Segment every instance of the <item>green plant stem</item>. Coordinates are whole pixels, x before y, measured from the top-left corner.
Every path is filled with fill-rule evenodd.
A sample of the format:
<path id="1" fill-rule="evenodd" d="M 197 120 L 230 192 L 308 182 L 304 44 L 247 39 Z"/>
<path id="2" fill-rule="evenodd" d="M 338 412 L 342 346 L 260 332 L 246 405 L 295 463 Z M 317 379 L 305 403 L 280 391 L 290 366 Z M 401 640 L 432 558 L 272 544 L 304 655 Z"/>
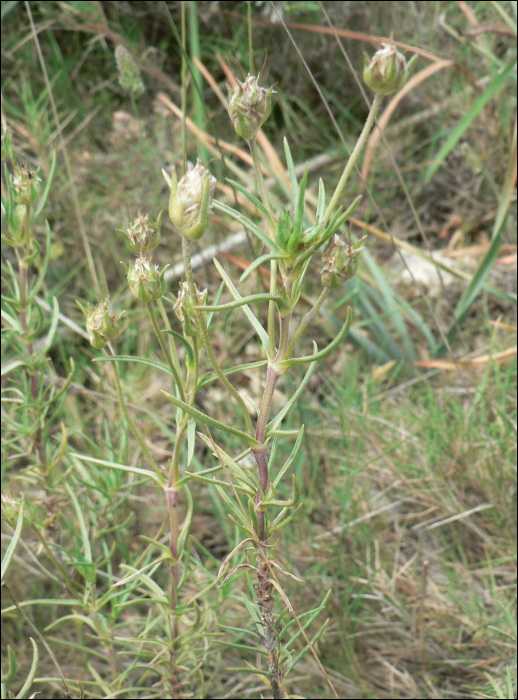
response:
<path id="1" fill-rule="evenodd" d="M 270 203 L 267 196 L 266 189 L 260 163 L 256 139 L 254 136 L 248 143 L 252 158 L 253 161 L 254 171 L 261 199 L 261 200 L 269 215 L 269 220 L 268 222 L 270 234 L 273 240 L 274 232 L 272 229 L 272 215 Z"/>
<path id="2" fill-rule="evenodd" d="M 185 0 L 182 0 L 181 5 L 181 38 L 183 50 L 182 52 L 181 71 L 181 99 L 182 121 L 182 142 L 184 166 L 184 174 L 187 170 L 187 156 L 186 133 L 186 120 L 187 72 L 186 49 L 186 21 Z"/>
<path id="3" fill-rule="evenodd" d="M 243 414 L 245 420 L 247 433 L 253 437 L 253 429 L 250 415 L 243 400 L 237 391 L 224 374 L 218 363 L 211 346 L 203 311 L 195 309 L 195 312 L 203 343 L 206 352 L 214 371 L 220 380 L 236 400 Z M 196 306 L 198 302 L 194 280 L 192 272 L 190 242 L 182 235 L 182 245 L 185 274 L 193 306 Z"/>
<path id="4" fill-rule="evenodd" d="M 345 167 L 341 177 L 324 215 L 323 224 L 325 228 L 331 216 L 335 210 L 349 176 L 355 163 L 363 148 L 373 125 L 383 97 L 378 93 L 376 93 L 363 129 Z"/>
<path id="5" fill-rule="evenodd" d="M 165 341 L 161 332 L 153 309 L 152 302 L 150 302 L 145 305 L 149 318 L 154 330 L 169 367 L 174 377 L 180 397 L 185 402 L 185 398 L 183 384 L 181 377 L 174 363 L 168 346 Z"/>
<path id="6" fill-rule="evenodd" d="M 31 205 L 27 203 L 25 214 L 25 251 L 22 246 L 16 250 L 19 266 L 19 275 L 21 295 L 20 302 L 19 317 L 28 354 L 32 359 L 33 353 L 33 344 L 29 340 L 29 329 L 27 321 L 27 315 L 29 292 L 29 265 L 24 261 L 30 254 L 30 250 L 32 237 L 31 220 Z M 35 416 L 34 425 L 37 427 L 34 439 L 34 445 L 38 454 L 39 460 L 41 465 L 45 464 L 45 454 L 42 427 L 39 414 Z M 38 405 L 38 382 L 37 373 L 34 367 L 29 369 L 31 393 L 35 409 Z"/>
<path id="7" fill-rule="evenodd" d="M 298 329 L 292 339 L 287 350 L 285 359 L 289 359 L 291 356 L 297 342 L 307 327 L 312 321 L 330 292 L 330 288 L 324 288 L 318 298 L 315 304 L 312 308 L 303 318 Z"/>
<path id="8" fill-rule="evenodd" d="M 117 361 L 113 362 L 116 389 L 123 414 L 131 431 L 141 448 L 153 469 L 162 481 L 164 475 L 152 457 L 143 439 L 135 427 L 133 422 L 130 417 L 123 395 Z M 113 356 L 116 356 L 110 343 L 108 345 Z"/>
<path id="9" fill-rule="evenodd" d="M 268 307 L 268 324 L 269 350 L 270 358 L 275 357 L 275 303 L 270 300 Z M 277 287 L 277 261 L 273 259 L 270 263 L 270 292 L 272 295 L 276 293 Z"/>
<path id="10" fill-rule="evenodd" d="M 173 337 L 170 335 L 168 335 L 169 346 L 173 362 L 177 370 L 179 376 L 181 376 L 181 371 L 180 364 L 176 347 Z M 162 320 L 166 329 L 170 331 L 171 327 L 164 305 L 160 297 L 156 302 L 159 309 Z"/>

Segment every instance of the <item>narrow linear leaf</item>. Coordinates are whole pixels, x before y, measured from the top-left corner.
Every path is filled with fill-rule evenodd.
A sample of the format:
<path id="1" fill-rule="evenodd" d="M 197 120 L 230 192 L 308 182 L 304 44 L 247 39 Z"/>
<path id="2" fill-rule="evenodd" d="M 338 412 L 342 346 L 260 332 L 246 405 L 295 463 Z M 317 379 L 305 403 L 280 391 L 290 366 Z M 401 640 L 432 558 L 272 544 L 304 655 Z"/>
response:
<path id="1" fill-rule="evenodd" d="M 70 452 L 70 455 L 80 460 L 96 464 L 110 468 L 133 473 L 150 478 L 156 482 L 161 487 L 165 482 L 165 476 L 163 481 L 154 471 L 124 465 L 105 460 L 99 459 L 73 452 Z"/>
<path id="2" fill-rule="evenodd" d="M 242 297 L 239 299 L 222 305 L 214 306 L 195 306 L 194 309 L 205 311 L 225 311 L 240 307 L 250 303 L 269 301 L 278 301 L 279 297 L 275 294 L 262 293 L 248 296 L 249 297 Z"/>
<path id="3" fill-rule="evenodd" d="M 18 694 L 16 696 L 17 699 L 22 699 L 26 698 L 30 690 L 35 677 L 38 665 L 39 659 L 39 653 L 38 648 L 36 643 L 31 636 L 30 639 L 33 649 L 33 659 L 29 673 L 25 682 Z"/>
<path id="4" fill-rule="evenodd" d="M 262 360 L 254 362 L 244 364 L 222 371 L 227 376 L 240 372 L 252 369 L 263 366 L 268 364 L 268 360 Z M 213 382 L 220 378 L 215 374 L 210 375 L 206 375 L 201 378 L 198 384 L 198 390 L 202 387 Z"/>
<path id="5" fill-rule="evenodd" d="M 267 357 L 269 357 L 269 340 L 268 335 L 259 321 L 248 306 L 241 307 L 245 314 L 257 333 L 261 341 Z M 214 263 L 217 269 L 232 295 L 233 295 L 235 299 L 241 299 L 241 296 L 234 284 L 218 261 L 214 257 Z"/>
<path id="6" fill-rule="evenodd" d="M 314 341 L 314 346 L 315 350 L 313 356 L 305 356 L 282 361 L 275 364 L 275 369 L 281 374 L 297 364 L 303 364 L 316 361 L 325 357 L 345 339 L 350 327 L 352 319 L 352 310 L 349 306 L 346 320 L 341 330 L 336 337 L 327 347 L 320 351 L 316 351 L 317 345 Z"/>
<path id="7" fill-rule="evenodd" d="M 21 502 L 15 531 L 2 561 L 1 566 L 1 580 L 3 581 L 8 568 L 15 551 L 21 535 L 23 524 L 24 503 Z"/>
<path id="8" fill-rule="evenodd" d="M 259 199 L 249 192 L 244 186 L 237 182 L 226 177 L 226 181 L 238 190 L 263 213 L 264 217 L 272 227 L 274 223 L 271 215 Z"/>
<path id="9" fill-rule="evenodd" d="M 135 362 L 152 367 L 155 369 L 162 371 L 174 378 L 174 377 L 170 369 L 166 366 L 161 364 L 161 363 L 143 358 L 131 356 L 101 356 L 93 359 L 94 362 L 111 362 L 115 361 L 128 362 Z"/>
<path id="10" fill-rule="evenodd" d="M 232 208 L 214 199 L 213 204 L 215 209 L 231 217 L 252 233 L 273 252 L 280 253 L 280 249 L 276 243 L 270 239 L 268 235 L 264 232 L 255 224 L 246 217 Z"/>
<path id="11" fill-rule="evenodd" d="M 288 258 L 288 255 L 279 254 L 273 253 L 275 254 L 269 254 L 263 255 L 255 259 L 249 266 L 241 276 L 239 281 L 241 282 L 245 281 L 252 272 L 264 263 L 274 260 L 279 260 Z"/>
<path id="12" fill-rule="evenodd" d="M 252 449 L 260 449 L 261 445 L 256 439 L 244 432 L 226 425 L 214 419 L 190 405 L 166 392 L 165 390 L 161 390 L 161 393 L 172 403 L 203 423 L 237 436 L 243 438 Z"/>

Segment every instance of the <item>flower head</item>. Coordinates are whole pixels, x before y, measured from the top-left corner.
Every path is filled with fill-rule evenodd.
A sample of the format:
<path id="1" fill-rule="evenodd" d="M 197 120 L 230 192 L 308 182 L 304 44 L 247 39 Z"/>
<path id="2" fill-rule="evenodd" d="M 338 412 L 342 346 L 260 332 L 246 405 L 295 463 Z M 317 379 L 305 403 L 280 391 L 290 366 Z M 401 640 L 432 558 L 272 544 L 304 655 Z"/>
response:
<path id="1" fill-rule="evenodd" d="M 109 302 L 109 296 L 94 306 L 87 304 L 86 310 L 79 302 L 76 302 L 86 316 L 86 329 L 92 346 L 96 349 L 103 349 L 107 343 L 117 337 L 120 331 L 120 320 L 124 313 L 124 311 L 119 314 L 110 313 Z"/>
<path id="2" fill-rule="evenodd" d="M 334 234 L 330 240 L 323 254 L 323 268 L 321 274 L 322 285 L 327 288 L 337 288 L 356 274 L 358 269 L 358 258 L 360 253 L 364 248 L 363 244 L 367 237 L 365 236 L 353 245 L 342 240 L 338 234 Z"/>
<path id="3" fill-rule="evenodd" d="M 269 117 L 271 110 L 271 96 L 274 91 L 272 87 L 265 89 L 259 85 L 260 77 L 249 74 L 243 83 L 237 81 L 239 85 L 232 90 L 227 84 L 229 95 L 228 111 L 237 134 L 248 141 L 255 137 L 261 127 Z"/>
<path id="4" fill-rule="evenodd" d="M 389 95 L 399 90 L 406 84 L 411 66 L 416 59 L 418 54 L 414 54 L 410 61 L 407 63 L 403 54 L 397 51 L 396 47 L 390 44 L 382 43 L 382 49 L 379 49 L 370 60 L 368 54 L 364 53 L 364 82 L 373 90 L 382 95 Z"/>
<path id="5" fill-rule="evenodd" d="M 134 296 L 142 302 L 147 304 L 161 297 L 165 287 L 164 274 L 169 265 L 165 266 L 160 274 L 158 265 L 152 264 L 152 260 L 149 256 L 145 255 L 139 257 L 127 266 L 122 263 L 126 270 L 128 283 L 131 291 Z"/>
<path id="6" fill-rule="evenodd" d="M 198 241 L 206 231 L 208 214 L 212 213 L 212 203 L 216 182 L 216 178 L 212 176 L 206 167 L 198 160 L 196 166 L 189 164 L 185 175 L 178 184 L 175 168 L 172 169 L 170 183 L 171 191 L 169 203 L 169 216 L 177 231 L 191 241 Z"/>
<path id="7" fill-rule="evenodd" d="M 179 293 L 174 305 L 174 310 L 176 315 L 182 324 L 186 336 L 193 336 L 199 334 L 199 328 L 195 310 L 190 296 L 188 283 L 185 281 L 180 284 Z M 195 285 L 197 297 L 197 306 L 205 305 L 208 297 L 208 292 L 205 288 L 202 293 Z"/>
<path id="8" fill-rule="evenodd" d="M 23 166 L 15 166 L 14 171 L 12 188 L 14 191 L 14 199 L 17 204 L 24 205 L 31 205 L 36 201 L 40 187 L 41 180 L 38 176 L 40 168 L 35 172 L 30 171 L 28 167 Z"/>
<path id="9" fill-rule="evenodd" d="M 162 216 L 162 212 L 160 212 L 155 223 L 148 215 L 144 215 L 139 211 L 138 216 L 131 221 L 127 231 L 117 230 L 126 237 L 128 246 L 132 252 L 138 255 L 148 254 L 154 250 L 159 244 L 161 239 L 160 226 Z"/>
<path id="10" fill-rule="evenodd" d="M 133 97 L 138 98 L 145 90 L 143 81 L 140 74 L 140 70 L 130 52 L 122 45 L 118 45 L 115 50 L 115 55 L 119 77 L 119 83 L 124 90 L 130 93 Z"/>

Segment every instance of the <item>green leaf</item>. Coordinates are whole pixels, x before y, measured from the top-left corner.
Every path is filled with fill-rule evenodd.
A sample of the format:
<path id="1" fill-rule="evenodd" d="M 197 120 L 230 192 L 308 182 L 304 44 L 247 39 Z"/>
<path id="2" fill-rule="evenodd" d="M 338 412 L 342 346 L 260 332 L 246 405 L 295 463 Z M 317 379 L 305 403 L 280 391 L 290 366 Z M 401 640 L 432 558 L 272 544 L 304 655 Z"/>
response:
<path id="1" fill-rule="evenodd" d="M 282 374 L 292 367 L 299 364 L 303 364 L 316 361 L 325 357 L 346 338 L 352 321 L 352 311 L 351 307 L 348 307 L 347 318 L 341 330 L 336 337 L 327 347 L 322 350 L 317 352 L 317 346 L 315 342 L 313 343 L 314 347 L 314 354 L 311 356 L 307 356 L 285 360 L 275 363 L 274 368 L 278 374 Z"/>
<path id="2" fill-rule="evenodd" d="M 306 645 L 302 651 L 296 656 L 288 666 L 285 672 L 285 675 L 294 668 L 297 664 L 310 649 L 310 645 Z M 314 637 L 310 640 L 311 646 L 315 645 L 324 633 L 330 623 L 330 619 L 328 618 Z"/>
<path id="3" fill-rule="evenodd" d="M 46 178 L 46 182 L 44 190 L 41 197 L 38 202 L 38 205 L 33 214 L 31 218 L 31 224 L 33 224 L 37 219 L 45 206 L 52 184 L 56 166 L 57 160 L 56 155 L 56 151 L 54 151 L 52 157 L 49 173 Z"/>
<path id="4" fill-rule="evenodd" d="M 161 544 L 150 538 L 141 535 L 141 540 L 148 542 L 164 552 L 164 556 L 154 560 L 146 565 L 141 569 L 133 573 L 129 576 L 123 578 L 110 586 L 110 589 L 121 587 L 135 580 L 140 578 L 141 574 L 160 563 L 163 561 L 175 562 L 171 554 L 169 547 Z"/>
<path id="5" fill-rule="evenodd" d="M 177 340 L 184 346 L 187 356 L 186 360 L 188 368 L 193 368 L 195 363 L 194 362 L 194 353 L 192 347 L 186 338 L 182 335 L 172 330 L 163 329 L 165 330 L 160 331 L 164 334 L 169 334 Z"/>
<path id="6" fill-rule="evenodd" d="M 325 189 L 324 184 L 322 179 L 320 177 L 319 182 L 319 190 L 317 206 L 316 215 L 316 223 L 320 224 L 323 220 L 325 212 Z"/>
<path id="7" fill-rule="evenodd" d="M 224 282 L 221 282 L 221 283 L 214 299 L 214 304 L 218 304 L 224 290 L 225 286 Z M 207 330 L 210 326 L 215 313 L 211 312 L 207 314 L 206 320 L 206 324 Z"/>
<path id="8" fill-rule="evenodd" d="M 128 362 L 135 362 L 152 367 L 155 369 L 162 371 L 174 378 L 174 377 L 171 371 L 168 367 L 161 364 L 161 363 L 143 358 L 131 356 L 102 356 L 94 358 L 93 362 L 111 362 L 115 361 Z"/>
<path id="9" fill-rule="evenodd" d="M 259 487 L 258 483 L 254 483 L 252 479 L 226 452 L 207 436 L 199 433 L 200 437 L 216 458 L 226 466 L 229 467 L 236 477 L 242 482 L 249 487 L 254 495 Z"/>
<path id="10" fill-rule="evenodd" d="M 39 354 L 34 364 L 39 364 L 45 357 L 49 349 L 52 347 L 59 320 L 59 307 L 58 302 L 56 297 L 52 297 L 52 307 L 53 307 L 50 327 L 42 350 Z"/>
<path id="11" fill-rule="evenodd" d="M 229 376 L 235 373 L 252 369 L 263 366 L 268 364 L 268 360 L 262 360 L 254 362 L 243 364 L 223 371 L 225 376 Z M 219 378 L 215 373 L 211 375 L 203 375 L 200 379 L 198 386 L 198 390 L 202 387 L 215 381 Z"/>
<path id="12" fill-rule="evenodd" d="M 384 304 L 383 307 L 390 316 L 391 321 L 403 344 L 405 350 L 406 358 L 412 362 L 415 358 L 414 354 L 413 343 L 409 335 L 403 318 L 398 306 L 393 289 L 387 282 L 385 275 L 366 248 L 363 252 L 362 257 L 369 269 L 382 295 Z"/>
<path id="13" fill-rule="evenodd" d="M 299 188 L 297 179 L 295 171 L 295 168 L 288 141 L 285 136 L 283 141 L 286 158 L 287 165 L 288 169 L 289 177 L 292 189 L 294 206 L 293 205 L 293 210 L 296 211 L 298 207 L 299 193 Z"/>
<path id="14" fill-rule="evenodd" d="M 273 482 L 274 489 L 277 487 L 284 474 L 291 465 L 296 457 L 301 446 L 305 428 L 303 424 L 298 432 L 298 436 L 294 446 L 290 454 L 288 459 L 284 465 L 281 469 Z"/>
<path id="15" fill-rule="evenodd" d="M 446 337 L 450 346 L 458 331 L 459 326 L 463 324 L 478 294 L 485 286 L 485 280 L 491 271 L 500 251 L 502 233 L 511 201 L 515 190 L 517 144 L 516 131 L 514 137 L 506 174 L 503 185 L 498 208 L 493 227 L 492 240 L 489 248 L 480 263 L 467 288 L 462 295 L 456 307 L 454 315 L 456 319 L 447 332 Z M 444 340 L 438 347 L 435 354 L 440 356 L 446 353 L 446 347 Z"/>
<path id="16" fill-rule="evenodd" d="M 24 502 L 20 502 L 20 509 L 18 515 L 15 531 L 3 558 L 1 565 L 1 580 L 3 581 L 15 551 L 20 538 L 23 525 Z"/>
<path id="17" fill-rule="evenodd" d="M 15 8 L 18 3 L 19 5 L 19 0 L 11 0 L 3 2 L 2 1 L 1 8 L 1 19 L 3 20 L 5 16 Z"/>
<path id="18" fill-rule="evenodd" d="M 185 541 L 189 533 L 189 529 L 192 521 L 193 511 L 193 500 L 189 489 L 186 484 L 182 490 L 186 497 L 187 505 L 183 521 L 182 528 L 179 534 L 177 548 L 178 546 L 178 558 L 182 559 Z"/>
<path id="19" fill-rule="evenodd" d="M 9 373 L 13 370 L 20 366 L 25 366 L 26 362 L 23 360 L 15 360 L 8 364 L 6 363 L 2 364 L 1 371 L 1 376 L 3 376 Z"/>
<path id="20" fill-rule="evenodd" d="M 196 423 L 194 419 L 189 419 L 187 427 L 188 454 L 186 467 L 188 468 L 192 461 L 194 455 L 195 445 L 196 427 Z"/>
<path id="21" fill-rule="evenodd" d="M 64 485 L 69 494 L 71 500 L 73 504 L 77 519 L 79 523 L 79 529 L 83 542 L 84 554 L 86 561 L 90 564 L 93 562 L 89 535 L 84 518 L 83 513 L 75 494 L 68 483 Z M 95 576 L 95 572 L 91 573 Z"/>
<path id="22" fill-rule="evenodd" d="M 269 301 L 278 301 L 279 298 L 277 294 L 261 293 L 244 297 L 222 305 L 214 306 L 195 306 L 194 309 L 205 311 L 225 311 L 240 307 L 250 303 Z"/>
<path id="23" fill-rule="evenodd" d="M 299 503 L 297 507 L 285 518 L 281 520 L 276 519 L 268 529 L 268 536 L 282 528 L 290 522 L 297 514 L 303 506 L 303 503 Z M 287 508 L 285 510 L 281 512 L 287 512 Z"/>
<path id="24" fill-rule="evenodd" d="M 471 123 L 495 93 L 504 83 L 508 75 L 512 72 L 517 61 L 515 59 L 511 64 L 507 66 L 503 72 L 494 79 L 487 89 L 475 102 L 465 117 L 453 130 L 442 146 L 434 159 L 425 176 L 424 181 L 428 182 L 438 170 L 442 163 L 457 143 L 462 137 Z"/>
<path id="25" fill-rule="evenodd" d="M 274 254 L 267 254 L 255 259 L 245 271 L 240 278 L 239 283 L 243 282 L 255 269 L 264 263 L 269 261 L 276 260 L 287 259 L 289 256 L 286 255 L 273 253 Z"/>
<path id="26" fill-rule="evenodd" d="M 246 217 L 232 208 L 214 199 L 213 204 L 215 209 L 231 217 L 252 233 L 273 252 L 278 253 L 282 253 L 275 242 L 255 224 Z"/>
<path id="27" fill-rule="evenodd" d="M 259 199 L 258 199 L 247 190 L 244 186 L 233 180 L 226 178 L 226 181 L 235 187 L 239 191 L 251 202 L 262 212 L 269 225 L 273 228 L 274 224 L 272 217 L 270 213 L 264 206 Z"/>
<path id="28" fill-rule="evenodd" d="M 160 487 L 165 483 L 165 475 L 163 481 L 154 471 L 119 464 L 114 462 L 99 459 L 73 452 L 70 452 L 70 456 L 79 459 L 79 460 L 96 464 L 110 468 L 132 473 L 147 477 L 155 481 Z"/>
<path id="29" fill-rule="evenodd" d="M 267 357 L 269 357 L 269 340 L 268 335 L 256 317 L 248 306 L 243 306 L 243 310 L 248 319 L 256 331 L 261 341 Z M 214 257 L 214 263 L 217 269 L 232 295 L 233 295 L 235 299 L 241 299 L 241 296 L 234 284 L 218 261 Z"/>
<path id="30" fill-rule="evenodd" d="M 24 684 L 19 692 L 16 696 L 17 699 L 22 699 L 26 698 L 30 690 L 35 677 L 39 660 L 39 653 L 38 648 L 36 643 L 31 636 L 30 639 L 33 649 L 33 659 L 29 673 L 27 678 Z"/>
<path id="31" fill-rule="evenodd" d="M 172 403 L 204 424 L 211 426 L 242 438 L 253 449 L 260 449 L 261 445 L 256 439 L 244 432 L 226 425 L 214 419 L 190 405 L 173 396 L 164 390 L 160 392 Z"/>
<path id="32" fill-rule="evenodd" d="M 269 435 L 269 431 L 277 429 L 280 424 L 291 408 L 296 402 L 301 394 L 307 386 L 316 366 L 316 360 L 309 365 L 303 380 L 295 392 L 277 415 L 267 426 L 267 435 Z"/>
<path id="33" fill-rule="evenodd" d="M 7 647 L 8 659 L 8 670 L 6 674 L 1 673 L 1 683 L 10 683 L 15 678 L 17 670 L 17 665 L 16 656 L 11 646 L 8 643 Z M 6 697 L 4 693 L 3 697 Z"/>

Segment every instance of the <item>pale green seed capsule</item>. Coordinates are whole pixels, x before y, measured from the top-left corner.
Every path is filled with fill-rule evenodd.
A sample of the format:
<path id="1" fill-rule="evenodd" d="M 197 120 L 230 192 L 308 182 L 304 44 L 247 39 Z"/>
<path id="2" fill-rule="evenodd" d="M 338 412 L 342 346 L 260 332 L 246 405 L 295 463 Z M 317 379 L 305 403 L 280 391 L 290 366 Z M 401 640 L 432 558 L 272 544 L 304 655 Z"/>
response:
<path id="1" fill-rule="evenodd" d="M 137 255 L 146 255 L 155 250 L 161 240 L 160 225 L 163 212 L 160 212 L 155 222 L 148 215 L 144 215 L 139 211 L 138 216 L 131 221 L 128 229 L 124 231 L 117 229 L 117 231 L 125 236 L 130 250 Z"/>
<path id="2" fill-rule="evenodd" d="M 271 97 L 274 92 L 273 87 L 266 89 L 259 85 L 259 77 L 249 74 L 243 83 L 237 81 L 239 85 L 232 90 L 227 84 L 229 95 L 228 112 L 237 134 L 248 141 L 254 138 L 271 113 Z"/>
<path id="3" fill-rule="evenodd" d="M 357 273 L 358 267 L 358 260 L 360 253 L 364 248 L 363 244 L 367 237 L 366 235 L 359 241 L 353 245 L 345 243 L 338 234 L 334 234 L 330 240 L 323 254 L 323 267 L 321 273 L 321 280 L 324 287 L 329 288 L 337 288 L 343 285 L 344 282 L 350 279 Z"/>
<path id="4" fill-rule="evenodd" d="M 364 51 L 364 82 L 373 90 L 382 95 L 389 95 L 401 89 L 406 83 L 409 75 L 410 67 L 417 58 L 416 53 L 407 64 L 404 55 L 397 51 L 395 46 L 389 44 L 383 43 L 381 48 L 371 59 Z"/>
<path id="5" fill-rule="evenodd" d="M 114 314 L 110 312 L 109 303 L 109 297 L 108 297 L 93 307 L 88 303 L 86 309 L 78 302 L 76 302 L 86 316 L 86 329 L 92 346 L 96 349 L 102 349 L 110 341 L 116 338 L 120 332 L 120 320 L 124 314 L 124 311 L 119 314 Z"/>
<path id="6" fill-rule="evenodd" d="M 158 265 L 153 265 L 152 260 L 149 256 L 141 256 L 127 266 L 122 263 L 126 270 L 129 287 L 133 295 L 140 301 L 147 304 L 161 297 L 165 289 L 164 274 L 169 265 L 167 265 L 160 274 Z"/>
<path id="7" fill-rule="evenodd" d="M 171 191 L 169 203 L 169 215 L 172 223 L 177 231 L 191 241 L 197 241 L 203 236 L 207 228 L 208 216 L 212 211 L 212 204 L 216 183 L 216 178 L 212 176 L 206 167 L 198 160 L 196 166 L 189 164 L 185 175 L 178 184 L 176 172 L 172 167 L 171 178 Z"/>

